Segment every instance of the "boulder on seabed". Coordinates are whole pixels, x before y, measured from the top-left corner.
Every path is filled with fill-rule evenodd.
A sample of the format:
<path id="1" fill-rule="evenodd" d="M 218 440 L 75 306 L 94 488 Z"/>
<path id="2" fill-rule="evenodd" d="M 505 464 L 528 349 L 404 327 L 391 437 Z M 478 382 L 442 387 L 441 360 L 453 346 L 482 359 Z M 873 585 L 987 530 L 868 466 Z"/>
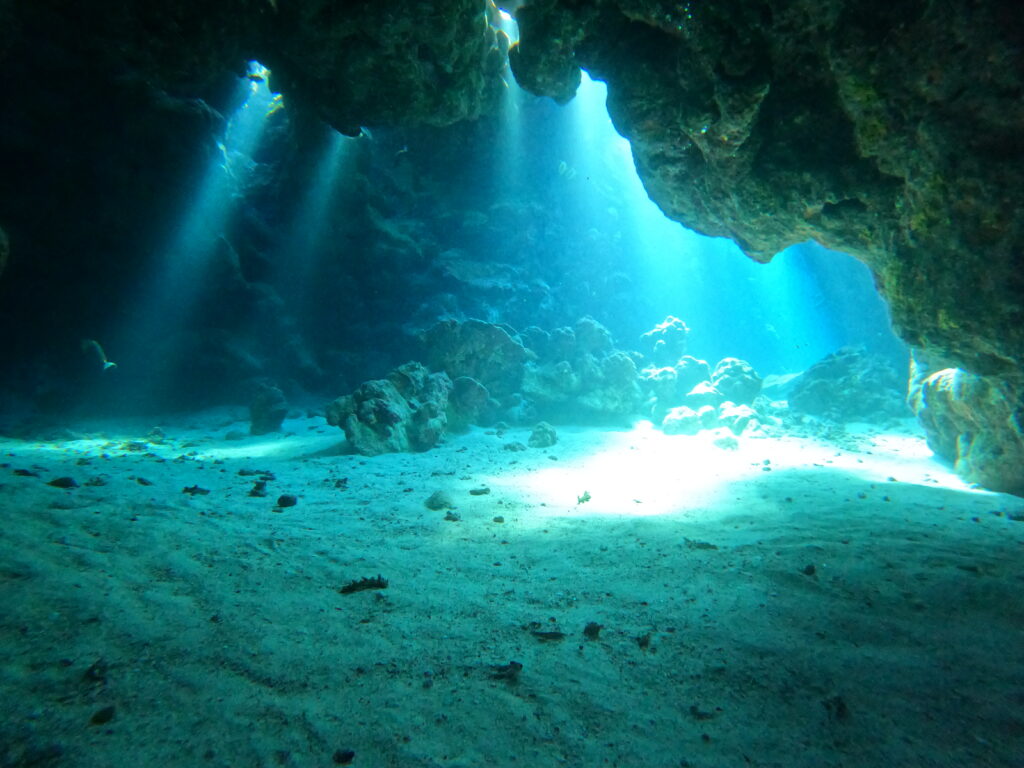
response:
<path id="1" fill-rule="evenodd" d="M 702 426 L 701 420 L 697 412 L 686 406 L 678 406 L 669 410 L 661 424 L 662 431 L 666 434 L 673 435 L 683 434 L 690 435 L 695 435 L 701 430 Z"/>
<path id="2" fill-rule="evenodd" d="M 553 426 L 546 422 L 542 421 L 535 425 L 528 440 L 528 446 L 535 448 L 543 448 L 553 446 L 557 441 L 557 436 L 556 431 Z"/>
<path id="3" fill-rule="evenodd" d="M 409 362 L 391 371 L 386 378 L 364 382 L 351 394 L 339 398 L 327 406 L 326 413 L 328 423 L 343 429 L 353 449 L 360 454 L 372 456 L 392 452 L 422 452 L 434 447 L 443 437 L 447 424 L 447 408 L 452 382 L 445 373 L 430 373 L 421 363 Z"/>
<path id="4" fill-rule="evenodd" d="M 736 435 L 741 435 L 749 426 L 758 426 L 758 414 L 751 406 L 742 404 L 738 405 L 726 400 L 719 409 L 718 418 L 720 424 L 727 427 Z"/>
<path id="5" fill-rule="evenodd" d="M 746 361 L 735 358 L 724 358 L 717 364 L 711 377 L 711 382 L 715 389 L 722 393 L 724 398 L 740 405 L 751 405 L 761 390 L 762 380 L 751 365 Z"/>

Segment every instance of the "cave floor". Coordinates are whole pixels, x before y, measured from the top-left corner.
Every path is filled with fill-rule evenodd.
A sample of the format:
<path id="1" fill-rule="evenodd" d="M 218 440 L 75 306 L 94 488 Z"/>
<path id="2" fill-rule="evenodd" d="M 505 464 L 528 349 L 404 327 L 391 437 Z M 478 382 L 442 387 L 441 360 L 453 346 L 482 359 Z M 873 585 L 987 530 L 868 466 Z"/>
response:
<path id="1" fill-rule="evenodd" d="M 55 442 L 0 439 L 0 651 L 0 766 L 331 766 L 395 767 L 562 766 L 1007 766 L 1024 764 L 1024 522 L 1024 500 L 971 489 L 933 459 L 913 429 L 851 428 L 838 443 L 811 437 L 742 439 L 733 451 L 716 447 L 710 435 L 668 437 L 650 429 L 560 429 L 556 446 L 510 450 L 529 430 L 461 434 L 425 455 L 345 456 L 342 434 L 315 418 L 289 419 L 286 433 L 247 438 L 237 412 L 218 411 L 146 424 L 89 424 Z M 428 509 L 424 502 L 437 490 L 449 494 L 454 509 Z M 342 586 L 380 575 L 388 585 L 342 593 Z M 294 506 L 276 506 L 281 495 L 294 495 Z M 249 495 L 263 477 L 267 496 Z M 75 488 L 48 484 L 67 476 Z"/>

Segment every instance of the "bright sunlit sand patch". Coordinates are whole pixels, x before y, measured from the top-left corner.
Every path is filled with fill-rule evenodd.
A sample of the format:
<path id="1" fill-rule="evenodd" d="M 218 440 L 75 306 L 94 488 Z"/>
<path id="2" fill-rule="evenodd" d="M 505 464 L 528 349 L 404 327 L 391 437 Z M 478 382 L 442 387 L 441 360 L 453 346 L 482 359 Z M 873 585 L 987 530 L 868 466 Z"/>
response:
<path id="1" fill-rule="evenodd" d="M 645 421 L 628 430 L 561 429 L 559 443 L 550 450 L 555 460 L 548 466 L 513 467 L 486 478 L 486 483 L 532 507 L 531 518 L 541 520 L 552 517 L 650 516 L 667 515 L 707 516 L 716 506 L 729 505 L 735 496 L 736 484 L 796 478 L 806 481 L 822 471 L 847 477 L 851 486 L 896 482 L 979 493 L 936 459 L 921 436 L 903 433 L 864 433 L 857 450 L 842 450 L 832 443 L 809 437 L 740 437 L 733 447 L 722 447 L 715 442 L 730 435 L 724 429 L 692 435 L 665 435 Z"/>

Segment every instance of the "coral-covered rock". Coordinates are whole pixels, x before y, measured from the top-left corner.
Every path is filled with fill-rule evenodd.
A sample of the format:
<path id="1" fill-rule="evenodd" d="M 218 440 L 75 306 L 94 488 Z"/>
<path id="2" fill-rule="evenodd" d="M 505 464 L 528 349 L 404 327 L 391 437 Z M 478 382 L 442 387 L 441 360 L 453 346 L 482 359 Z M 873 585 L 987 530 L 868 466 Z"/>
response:
<path id="1" fill-rule="evenodd" d="M 557 441 L 557 433 L 553 426 L 546 422 L 542 421 L 535 425 L 528 440 L 528 446 L 535 448 L 543 448 L 553 446 Z"/>
<path id="2" fill-rule="evenodd" d="M 523 377 L 522 390 L 523 394 L 535 401 L 546 406 L 557 405 L 566 405 L 579 394 L 581 383 L 580 377 L 568 360 L 562 360 L 556 363 L 539 364 L 534 362 L 527 366 Z"/>
<path id="3" fill-rule="evenodd" d="M 684 394 L 688 393 L 697 385 L 702 382 L 711 380 L 711 369 L 707 362 L 689 355 L 684 355 L 678 359 L 674 366 L 677 373 L 677 392 Z"/>
<path id="4" fill-rule="evenodd" d="M 426 362 L 432 370 L 444 371 L 451 378 L 470 377 L 482 384 L 492 397 L 501 398 L 519 390 L 523 376 L 524 364 L 530 355 L 511 329 L 504 326 L 473 319 L 464 321 L 443 320 L 421 334 Z"/>
<path id="5" fill-rule="evenodd" d="M 870 355 L 862 348 L 845 347 L 817 362 L 788 385 L 788 401 L 791 409 L 811 415 L 832 418 L 841 421 L 855 419 L 871 420 L 910 415 L 905 402 L 906 378 L 880 357 Z"/>
<path id="6" fill-rule="evenodd" d="M 675 365 L 686 351 L 686 340 L 690 330 L 683 321 L 673 316 L 668 316 L 665 320 L 641 336 L 641 341 L 645 343 L 649 350 L 650 357 L 659 366 Z"/>
<path id="7" fill-rule="evenodd" d="M 287 402 L 283 392 L 277 387 L 266 383 L 262 383 L 257 386 L 256 391 L 250 403 L 250 435 L 261 435 L 280 430 L 283 421 L 287 414 L 288 408 Z"/>
<path id="8" fill-rule="evenodd" d="M 642 395 L 635 362 L 629 354 L 613 349 L 613 340 L 607 329 L 592 318 L 584 317 L 573 328 L 565 327 L 546 333 L 531 328 L 527 336 L 536 359 L 526 364 L 522 385 L 522 393 L 533 402 L 540 413 L 546 418 L 590 422 L 625 421 L 638 410 Z"/>
<path id="9" fill-rule="evenodd" d="M 711 383 L 725 398 L 735 403 L 747 405 L 751 404 L 760 392 L 762 380 L 751 365 L 745 361 L 734 358 L 725 358 L 716 365 L 711 377 Z"/>
<path id="10" fill-rule="evenodd" d="M 350 444 L 355 451 L 364 455 L 377 455 L 390 452 L 426 451 L 437 444 L 444 434 L 447 423 L 446 411 L 452 383 L 445 373 L 431 373 L 419 363 L 410 362 L 390 372 L 385 379 L 371 380 L 359 386 L 354 393 L 339 398 L 328 405 L 326 413 L 328 423 L 343 429 Z"/>
<path id="11" fill-rule="evenodd" d="M 737 405 L 728 401 L 723 403 L 718 413 L 718 424 L 727 427 L 736 435 L 740 435 L 749 427 L 757 426 L 757 412 L 748 405 Z"/>
<path id="12" fill-rule="evenodd" d="M 486 420 L 486 414 L 495 409 L 496 405 L 491 399 L 487 389 L 479 382 L 472 378 L 465 376 L 459 376 L 452 381 L 452 390 L 449 397 L 447 414 L 449 432 L 462 432 L 471 425 Z"/>
<path id="13" fill-rule="evenodd" d="M 712 429 L 719 426 L 718 410 L 713 405 L 704 405 L 697 410 L 698 417 L 703 429 Z"/>
<path id="14" fill-rule="evenodd" d="M 614 344 L 612 336 L 608 329 L 590 316 L 584 316 L 574 325 L 575 353 L 579 355 L 589 354 L 600 357 L 606 355 L 612 351 Z"/>
<path id="15" fill-rule="evenodd" d="M 662 431 L 666 434 L 675 435 L 679 434 L 696 435 L 702 428 L 702 421 L 697 412 L 687 406 L 679 406 L 669 410 L 661 423 Z"/>
<path id="16" fill-rule="evenodd" d="M 956 368 L 947 368 L 931 371 L 915 356 L 914 374 L 910 389 L 910 403 L 926 432 L 929 445 L 935 453 L 954 463 L 955 470 L 965 478 L 996 491 L 1024 495 L 1024 419 L 1020 394 L 998 379 L 978 376 Z"/>
<path id="17" fill-rule="evenodd" d="M 709 405 L 717 408 L 725 399 L 724 394 L 720 391 L 709 381 L 702 381 L 693 387 L 683 398 L 684 403 L 689 407 L 694 409 L 698 409 Z"/>
<path id="18" fill-rule="evenodd" d="M 641 392 L 638 382 L 638 372 L 634 360 L 628 353 L 621 351 L 614 351 L 599 360 L 595 359 L 596 365 L 589 367 L 584 380 L 584 388 L 578 399 L 578 406 L 581 412 L 601 420 L 608 418 L 617 421 L 623 421 L 637 412 L 641 399 Z"/>
<path id="19" fill-rule="evenodd" d="M 715 391 L 713 396 L 705 396 L 705 389 L 711 390 L 710 378 L 711 374 L 710 368 L 706 362 L 684 354 L 673 366 L 652 367 L 644 368 L 640 375 L 640 383 L 647 395 L 647 413 L 656 423 L 660 423 L 671 408 L 683 404 L 695 409 L 707 403 L 716 405 L 722 401 L 722 394 Z M 687 397 L 695 388 L 700 388 L 693 398 Z"/>

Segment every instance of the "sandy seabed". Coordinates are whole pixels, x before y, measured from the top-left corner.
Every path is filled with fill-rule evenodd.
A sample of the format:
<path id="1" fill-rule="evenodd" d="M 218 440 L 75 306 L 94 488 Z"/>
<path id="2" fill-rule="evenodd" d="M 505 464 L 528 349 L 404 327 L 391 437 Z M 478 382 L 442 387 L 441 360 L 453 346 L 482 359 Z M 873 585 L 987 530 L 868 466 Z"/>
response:
<path id="1" fill-rule="evenodd" d="M 407 767 L 641 767 L 1024 766 L 1024 522 L 1024 500 L 971 489 L 933 459 L 914 428 L 849 430 L 840 443 L 811 438 L 741 438 L 735 451 L 718 448 L 710 434 L 667 437 L 642 424 L 631 430 L 561 429 L 555 447 L 511 451 L 508 444 L 527 441 L 528 430 L 458 435 L 428 454 L 345 456 L 343 435 L 315 418 L 289 419 L 284 434 L 236 439 L 248 427 L 237 412 L 215 411 L 153 424 L 91 424 L 50 443 L 0 438 L 0 767 Z M 437 490 L 449 494 L 454 509 L 429 509 L 424 502 Z M 344 586 L 379 575 L 387 584 L 342 593 Z M 266 496 L 249 495 L 263 481 Z"/>

